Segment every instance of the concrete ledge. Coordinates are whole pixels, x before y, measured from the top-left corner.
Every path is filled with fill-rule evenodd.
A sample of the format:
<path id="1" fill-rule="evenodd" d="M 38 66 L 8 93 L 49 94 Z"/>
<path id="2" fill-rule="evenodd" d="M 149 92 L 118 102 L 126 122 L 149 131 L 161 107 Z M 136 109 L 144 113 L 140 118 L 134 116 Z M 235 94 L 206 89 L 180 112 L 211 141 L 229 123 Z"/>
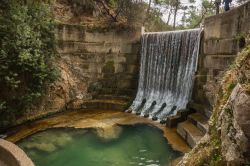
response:
<path id="1" fill-rule="evenodd" d="M 124 43 L 125 42 L 129 43 L 138 42 L 138 38 L 140 38 L 141 33 L 140 29 L 136 29 L 128 31 L 129 30 L 120 30 L 118 31 L 114 29 L 108 29 L 104 31 L 98 31 L 98 29 L 94 30 L 85 26 L 78 25 L 62 24 L 58 24 L 56 30 L 56 39 L 64 41 L 79 41 L 84 42 L 84 41 L 88 42 L 92 42 L 96 43 L 101 42 L 109 42 L 113 43 L 120 42 Z"/>
<path id="2" fill-rule="evenodd" d="M 230 55 L 235 55 L 237 52 L 237 43 L 236 39 L 232 38 L 227 38 L 229 39 L 206 39 L 204 43 L 204 53 L 207 55 L 215 55 L 219 54 Z"/>
<path id="3" fill-rule="evenodd" d="M 210 69 L 217 69 L 224 70 L 229 67 L 230 63 L 231 65 L 233 61 L 234 61 L 236 56 L 234 55 L 210 55 L 205 57 L 204 67 Z"/>
<path id="4" fill-rule="evenodd" d="M 230 11 L 222 13 L 223 14 L 216 15 L 209 17 L 205 18 L 204 22 L 205 28 L 205 40 L 210 39 L 217 39 L 234 38 L 237 34 L 238 33 L 243 31 L 247 32 L 249 30 L 250 22 L 250 17 L 249 13 L 250 9 L 250 1 L 236 8 L 230 10 Z"/>
<path id="5" fill-rule="evenodd" d="M 127 104 L 128 103 L 122 100 L 90 100 L 92 101 L 87 101 L 83 103 L 82 102 L 81 108 L 87 110 L 109 110 L 124 111 L 126 108 Z"/>
<path id="6" fill-rule="evenodd" d="M 59 43 L 57 49 L 58 53 L 75 53 L 117 53 L 128 54 L 132 52 L 137 52 L 137 50 L 133 50 L 133 44 L 131 43 L 90 43 L 65 41 Z"/>
<path id="7" fill-rule="evenodd" d="M 30 158 L 26 155 L 24 151 L 19 148 L 19 147 L 14 144 L 9 142 L 2 139 L 0 139 L 0 165 L 7 166 L 34 166 L 34 165 Z"/>

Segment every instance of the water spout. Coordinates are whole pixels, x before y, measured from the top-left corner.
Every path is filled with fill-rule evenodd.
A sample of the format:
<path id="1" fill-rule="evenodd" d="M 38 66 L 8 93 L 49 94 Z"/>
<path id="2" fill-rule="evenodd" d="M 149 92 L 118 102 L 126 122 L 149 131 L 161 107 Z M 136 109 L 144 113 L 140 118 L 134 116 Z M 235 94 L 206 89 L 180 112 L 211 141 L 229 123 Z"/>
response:
<path id="1" fill-rule="evenodd" d="M 177 107 L 178 106 L 173 106 L 170 112 L 166 114 L 165 115 L 160 122 L 161 124 L 165 124 L 167 120 L 167 117 L 172 114 L 173 114 Z"/>
<path id="2" fill-rule="evenodd" d="M 141 113 L 142 108 L 143 108 L 146 103 L 146 99 L 143 99 L 140 106 L 138 106 L 135 110 L 136 115 L 140 115 Z"/>
<path id="3" fill-rule="evenodd" d="M 153 120 L 155 121 L 158 120 L 157 115 L 161 112 L 162 112 L 165 107 L 167 106 L 166 103 L 163 103 L 159 110 L 158 110 L 153 114 L 152 119 Z"/>
<path id="4" fill-rule="evenodd" d="M 154 107 L 157 103 L 158 102 L 154 101 L 153 102 L 149 108 L 145 111 L 144 112 L 144 116 L 145 118 L 149 117 L 149 112 L 152 112 L 150 111 L 154 109 Z"/>

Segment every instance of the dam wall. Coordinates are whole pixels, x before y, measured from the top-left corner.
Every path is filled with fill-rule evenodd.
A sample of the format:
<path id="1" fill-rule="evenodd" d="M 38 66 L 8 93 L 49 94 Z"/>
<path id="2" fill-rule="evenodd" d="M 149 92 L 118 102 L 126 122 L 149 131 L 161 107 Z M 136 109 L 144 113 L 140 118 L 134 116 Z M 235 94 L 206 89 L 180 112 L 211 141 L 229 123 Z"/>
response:
<path id="1" fill-rule="evenodd" d="M 195 85 L 193 93 L 193 98 L 194 102 L 199 104 L 203 106 L 201 106 L 196 109 L 203 109 L 204 113 L 208 116 L 210 116 L 211 112 L 221 80 L 224 74 L 230 66 L 236 57 L 238 52 L 246 45 L 247 41 L 247 37 L 250 32 L 250 2 L 243 5 L 233 9 L 227 12 L 209 17 L 204 19 L 204 33 L 203 38 L 201 42 L 201 53 L 199 59 L 199 68 L 196 77 Z"/>
<path id="2" fill-rule="evenodd" d="M 56 30 L 57 50 L 57 55 L 55 61 L 59 72 L 60 78 L 48 87 L 44 96 L 41 100 L 39 105 L 30 109 L 37 111 L 28 111 L 26 115 L 17 119 L 16 124 L 46 116 L 50 114 L 64 110 L 83 109 L 107 109 L 124 110 L 129 107 L 135 97 L 138 87 L 140 60 L 140 47 L 141 29 L 127 29 L 113 28 L 101 29 L 80 25 L 75 25 L 58 23 Z M 209 117 L 213 106 L 222 76 L 236 57 L 238 52 L 243 48 L 242 38 L 246 39 L 249 34 L 250 26 L 250 1 L 248 3 L 224 13 L 206 18 L 204 22 L 204 33 L 200 44 L 201 48 L 199 57 L 198 70 L 196 73 L 195 82 L 192 95 L 193 107 Z"/>
<path id="3" fill-rule="evenodd" d="M 75 76 L 78 77 L 80 86 L 82 86 L 82 95 L 87 95 L 92 98 L 99 96 L 111 95 L 115 97 L 124 96 L 129 96 L 134 94 L 137 87 L 137 79 L 139 59 L 140 43 L 140 31 L 119 30 L 121 31 L 113 30 L 104 31 L 92 30 L 84 26 L 60 24 L 57 29 L 57 36 L 58 44 L 57 51 L 63 62 L 70 65 L 70 69 Z"/>

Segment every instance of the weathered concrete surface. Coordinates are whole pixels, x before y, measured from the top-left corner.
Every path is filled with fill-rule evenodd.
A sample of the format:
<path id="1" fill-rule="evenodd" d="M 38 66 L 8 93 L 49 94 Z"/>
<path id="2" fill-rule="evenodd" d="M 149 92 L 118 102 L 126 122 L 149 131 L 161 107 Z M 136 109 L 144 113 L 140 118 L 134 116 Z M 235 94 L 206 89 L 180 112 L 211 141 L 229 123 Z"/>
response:
<path id="1" fill-rule="evenodd" d="M 205 106 L 206 115 L 211 115 L 210 111 L 211 111 L 218 91 L 221 79 L 226 71 L 234 60 L 238 52 L 241 50 L 239 40 L 240 34 L 246 34 L 250 33 L 250 1 L 248 3 L 224 13 L 206 18 L 204 22 L 204 36 L 202 40 L 202 49 L 199 61 L 199 68 L 197 73 L 196 78 L 193 96 L 194 101 Z"/>
<path id="2" fill-rule="evenodd" d="M 60 62 L 67 66 L 73 78 L 77 79 L 75 84 L 80 84 L 84 89 L 79 88 L 78 93 L 79 91 L 84 98 L 90 97 L 94 98 L 99 95 L 128 96 L 133 96 L 137 88 L 137 84 L 139 61 L 139 47 L 140 31 L 121 31 L 111 30 L 106 32 L 92 31 L 84 26 L 60 24 L 58 27 L 57 37 L 58 41 L 58 54 L 60 57 Z"/>
<path id="3" fill-rule="evenodd" d="M 193 113 L 188 116 L 187 120 L 178 124 L 177 129 L 177 133 L 187 142 L 189 146 L 193 148 L 198 143 L 208 130 L 207 118 L 203 115 L 199 113 Z"/>
<path id="4" fill-rule="evenodd" d="M 14 144 L 10 142 L 0 139 L 0 166 L 34 166 L 33 162 L 30 159 L 25 153 L 25 152 L 18 147 Z"/>

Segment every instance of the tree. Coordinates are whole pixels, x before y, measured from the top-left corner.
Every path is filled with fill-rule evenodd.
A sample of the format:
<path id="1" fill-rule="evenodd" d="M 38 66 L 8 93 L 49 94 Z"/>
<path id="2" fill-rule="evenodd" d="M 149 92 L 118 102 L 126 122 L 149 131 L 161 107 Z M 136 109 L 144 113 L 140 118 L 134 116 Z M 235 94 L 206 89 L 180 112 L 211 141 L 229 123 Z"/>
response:
<path id="1" fill-rule="evenodd" d="M 187 6 L 183 6 L 182 8 L 183 12 L 183 15 L 181 20 L 182 24 L 182 27 L 185 27 L 186 23 L 187 16 L 187 12 L 185 11 L 189 8 Z"/>
<path id="2" fill-rule="evenodd" d="M 176 0 L 173 2 L 174 10 L 174 16 L 173 29 L 177 28 L 176 27 L 176 23 L 177 11 L 179 10 L 180 6 L 181 5 L 180 0 Z"/>
<path id="3" fill-rule="evenodd" d="M 205 17 L 212 15 L 214 15 L 215 11 L 215 7 L 213 3 L 208 1 L 209 0 L 203 0 L 202 3 L 201 9 L 200 10 L 198 9 L 194 6 L 193 5 L 189 6 L 188 11 L 188 18 L 186 19 L 187 23 L 187 28 L 194 28 L 199 27 L 200 23 L 201 24 Z"/>
<path id="4" fill-rule="evenodd" d="M 149 17 L 150 13 L 151 6 L 152 4 L 152 0 L 149 0 L 148 6 L 146 14 L 146 16 L 143 22 L 143 27 L 145 24 L 145 23 Z"/>
<path id="5" fill-rule="evenodd" d="M 20 115 L 33 103 L 33 101 L 41 96 L 45 87 L 46 83 L 55 80 L 56 77 L 55 70 L 52 64 L 52 59 L 55 55 L 55 51 L 54 27 L 53 18 L 50 11 L 49 6 L 43 3 L 30 5 L 25 5 L 19 1 L 10 0 L 5 3 L 1 3 L 1 7 L 0 10 L 3 11 L 0 17 L 0 85 L 1 89 L 0 94 L 0 127 L 6 125 L 6 122 L 12 122 L 8 117 L 14 118 L 15 116 Z"/>
<path id="6" fill-rule="evenodd" d="M 182 7 L 181 1 L 179 0 L 157 0 L 154 2 L 164 8 L 166 9 L 164 10 L 168 12 L 168 17 L 167 22 L 168 26 L 170 21 L 172 14 L 173 16 L 173 29 L 177 28 L 176 27 L 176 21 L 178 10 L 180 10 Z"/>

